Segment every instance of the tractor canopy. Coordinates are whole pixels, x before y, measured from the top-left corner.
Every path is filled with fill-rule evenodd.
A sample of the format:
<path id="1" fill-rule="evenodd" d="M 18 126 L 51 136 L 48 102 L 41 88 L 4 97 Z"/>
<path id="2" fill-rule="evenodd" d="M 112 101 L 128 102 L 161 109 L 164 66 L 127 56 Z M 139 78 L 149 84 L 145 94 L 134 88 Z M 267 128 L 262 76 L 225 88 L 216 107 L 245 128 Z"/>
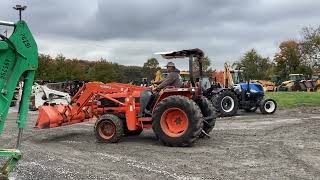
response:
<path id="1" fill-rule="evenodd" d="M 198 79 L 202 79 L 203 74 L 202 65 L 202 61 L 204 56 L 204 52 L 200 49 L 199 48 L 195 48 L 193 49 L 189 49 L 177 51 L 162 52 L 154 53 L 160 55 L 165 59 L 184 58 L 189 58 L 189 66 L 190 80 L 192 85 L 195 86 L 193 71 L 193 63 L 194 57 L 198 63 L 199 68 L 199 72 L 200 78 Z M 200 82 L 200 87 L 201 85 L 201 80 Z"/>
<path id="2" fill-rule="evenodd" d="M 196 49 L 191 49 L 176 51 L 160 52 L 154 54 L 158 54 L 160 55 L 165 59 L 184 58 L 189 57 L 191 56 L 200 58 L 204 57 L 204 52 L 200 49 L 198 48 L 194 48 Z"/>

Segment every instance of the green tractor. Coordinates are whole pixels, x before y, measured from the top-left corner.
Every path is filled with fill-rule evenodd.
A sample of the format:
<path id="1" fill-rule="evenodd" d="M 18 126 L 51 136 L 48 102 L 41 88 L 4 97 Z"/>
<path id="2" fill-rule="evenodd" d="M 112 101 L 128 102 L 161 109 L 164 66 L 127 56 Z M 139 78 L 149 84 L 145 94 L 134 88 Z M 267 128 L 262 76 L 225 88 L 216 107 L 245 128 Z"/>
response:
<path id="1" fill-rule="evenodd" d="M 19 81 L 22 80 L 24 84 L 22 94 L 21 100 L 19 104 L 19 110 L 17 123 L 18 129 L 18 135 L 16 147 L 9 149 L 4 149 L 0 148 L 0 157 L 8 158 L 4 164 L 0 169 L 0 179 L 7 179 L 9 175 L 13 170 L 22 155 L 19 149 L 21 142 L 23 130 L 26 124 L 29 103 L 29 99 L 35 75 L 35 72 L 38 67 L 38 52 L 37 45 L 26 23 L 21 18 L 21 12 L 27 7 L 18 5 L 14 9 L 18 10 L 20 15 L 20 20 L 15 23 L 11 22 L 0 21 L 0 26 L 8 26 L 14 28 L 12 35 L 9 37 L 0 34 L 0 91 L 0 136 L 4 129 L 10 105 L 13 100 L 16 87 Z"/>

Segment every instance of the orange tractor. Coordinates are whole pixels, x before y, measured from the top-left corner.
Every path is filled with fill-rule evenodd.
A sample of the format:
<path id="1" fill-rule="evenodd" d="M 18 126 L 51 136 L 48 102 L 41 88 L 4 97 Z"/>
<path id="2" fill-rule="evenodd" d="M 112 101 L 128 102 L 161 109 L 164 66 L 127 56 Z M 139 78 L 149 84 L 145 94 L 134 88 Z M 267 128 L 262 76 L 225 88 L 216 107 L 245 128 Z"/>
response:
<path id="1" fill-rule="evenodd" d="M 139 135 L 145 128 L 152 128 L 160 142 L 168 146 L 190 146 L 200 137 L 208 136 L 215 124 L 215 111 L 210 101 L 201 95 L 201 86 L 196 87 L 192 77 L 191 80 L 193 86 L 190 87 L 172 88 L 168 87 L 157 94 L 151 104 L 151 115 L 147 115 L 140 117 L 137 115 L 140 111 L 140 94 L 151 89 L 150 88 L 118 83 L 88 83 L 83 86 L 72 99 L 70 105 L 43 106 L 39 108 L 39 116 L 36 125 L 37 128 L 51 128 L 84 122 L 89 120 L 94 117 L 98 117 L 94 129 L 94 133 L 99 141 L 111 143 L 118 142 L 123 135 Z M 200 67 L 202 67 L 202 62 L 203 52 L 199 49 L 192 49 L 160 54 L 165 58 L 168 59 L 179 57 L 189 57 L 189 64 L 191 70 L 193 58 L 197 58 Z"/>

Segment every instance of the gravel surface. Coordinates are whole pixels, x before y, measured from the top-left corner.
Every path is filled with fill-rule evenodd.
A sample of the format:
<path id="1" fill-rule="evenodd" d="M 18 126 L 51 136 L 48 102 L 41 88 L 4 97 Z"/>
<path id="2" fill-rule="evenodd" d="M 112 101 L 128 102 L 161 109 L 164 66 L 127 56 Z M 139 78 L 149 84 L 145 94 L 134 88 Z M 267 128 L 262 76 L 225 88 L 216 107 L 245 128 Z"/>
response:
<path id="1" fill-rule="evenodd" d="M 320 109 L 310 107 L 278 111 L 275 115 L 262 115 L 258 113 L 248 114 L 241 112 L 239 116 L 218 119 L 210 139 L 200 139 L 193 147 L 181 148 L 165 147 L 158 143 L 152 131 L 148 130 L 136 137 L 126 137 L 116 144 L 109 144 L 97 143 L 93 133 L 93 121 L 59 128 L 40 130 L 33 128 L 37 117 L 35 112 L 30 113 L 28 126 L 24 133 L 23 142 L 21 149 L 24 155 L 15 170 L 11 175 L 10 179 L 320 179 Z M 6 130 L 0 139 L 0 147 L 14 147 L 16 135 L 15 124 L 16 114 L 13 109 L 9 116 Z"/>

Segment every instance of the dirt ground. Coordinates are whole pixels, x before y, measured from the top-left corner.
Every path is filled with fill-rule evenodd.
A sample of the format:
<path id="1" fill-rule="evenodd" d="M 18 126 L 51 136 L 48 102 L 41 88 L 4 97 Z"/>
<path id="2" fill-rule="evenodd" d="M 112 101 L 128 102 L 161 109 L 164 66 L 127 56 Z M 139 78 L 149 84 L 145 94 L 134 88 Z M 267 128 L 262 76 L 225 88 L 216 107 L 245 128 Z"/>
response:
<path id="1" fill-rule="evenodd" d="M 193 147 L 179 148 L 165 147 L 158 143 L 152 131 L 146 131 L 137 137 L 123 138 L 118 144 L 109 144 L 97 143 L 93 133 L 93 123 L 91 122 L 53 129 L 39 130 L 33 128 L 37 117 L 36 113 L 30 113 L 28 127 L 25 131 L 21 150 L 24 155 L 10 179 L 320 179 L 320 108 L 310 108 L 312 107 L 278 111 L 275 115 L 264 116 L 258 113 L 248 114 L 241 112 L 239 116 L 218 119 L 215 128 L 212 133 L 212 138 L 199 140 Z M 0 140 L 0 146 L 11 147 L 15 144 L 16 133 L 13 128 L 15 125 L 16 113 L 11 113 L 7 123 L 8 127 Z"/>

